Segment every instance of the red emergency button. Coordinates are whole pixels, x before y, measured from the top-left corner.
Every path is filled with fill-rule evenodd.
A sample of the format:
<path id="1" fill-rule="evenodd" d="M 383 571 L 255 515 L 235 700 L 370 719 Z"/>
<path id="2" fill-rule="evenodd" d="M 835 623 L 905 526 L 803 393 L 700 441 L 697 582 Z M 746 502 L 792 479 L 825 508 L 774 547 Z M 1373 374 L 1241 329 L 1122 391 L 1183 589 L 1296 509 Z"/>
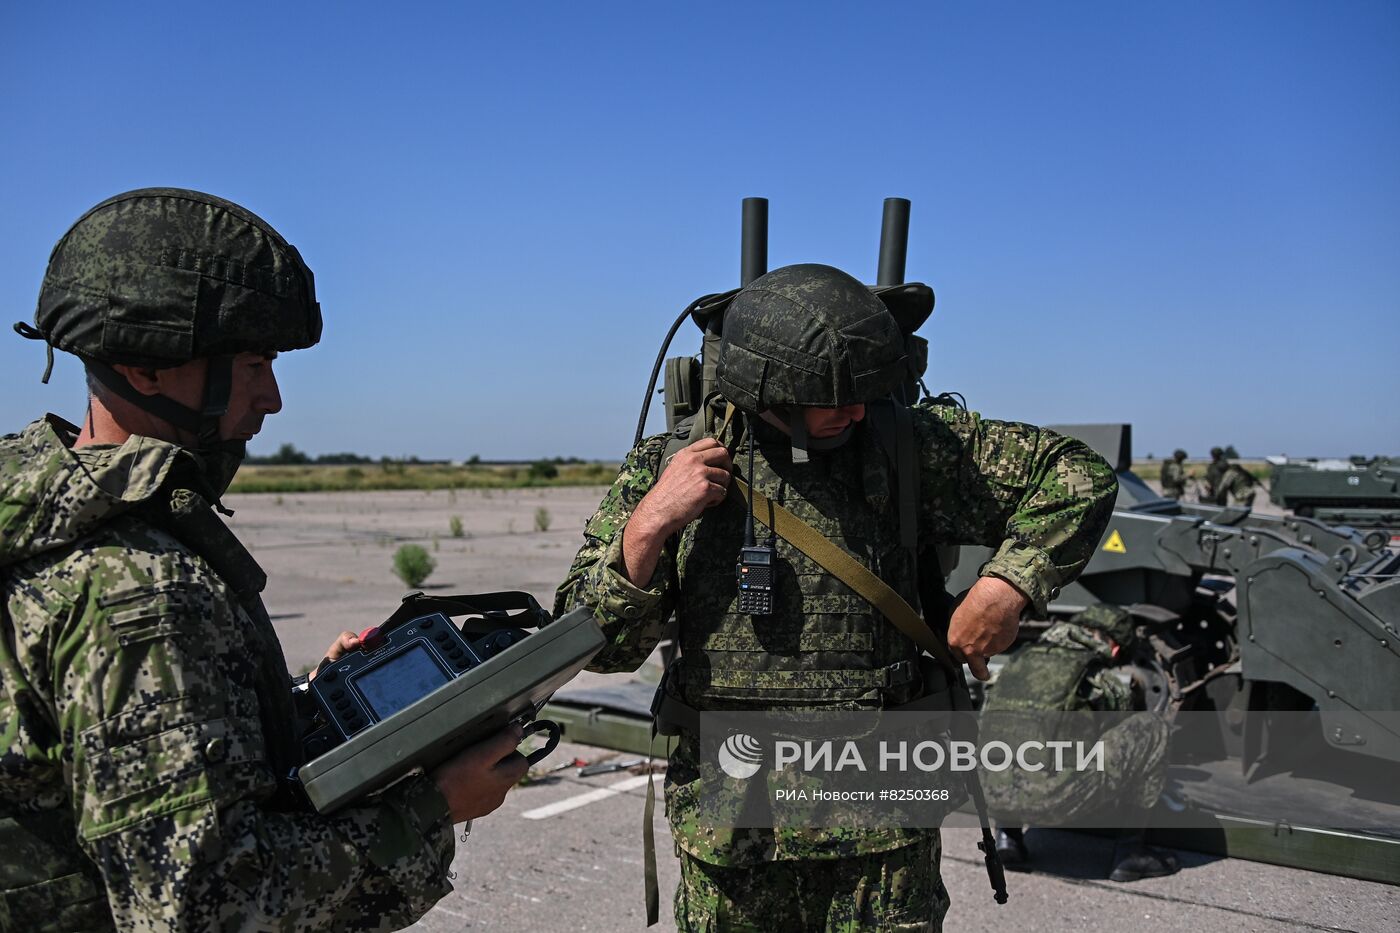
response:
<path id="1" fill-rule="evenodd" d="M 383 638 L 377 626 L 372 626 L 362 631 L 359 636 L 361 650 L 366 651 L 371 651 L 375 650 L 382 644 Z"/>

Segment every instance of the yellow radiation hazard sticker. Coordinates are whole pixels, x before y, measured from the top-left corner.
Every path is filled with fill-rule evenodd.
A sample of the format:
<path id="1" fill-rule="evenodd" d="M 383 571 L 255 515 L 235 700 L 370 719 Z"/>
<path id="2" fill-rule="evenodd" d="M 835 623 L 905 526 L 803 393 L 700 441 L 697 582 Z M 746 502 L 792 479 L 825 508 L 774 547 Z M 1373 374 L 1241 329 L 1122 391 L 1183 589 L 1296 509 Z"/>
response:
<path id="1" fill-rule="evenodd" d="M 1113 530 L 1107 540 L 1103 545 L 1102 550 L 1114 553 L 1126 554 L 1126 547 L 1122 538 L 1118 530 Z"/>

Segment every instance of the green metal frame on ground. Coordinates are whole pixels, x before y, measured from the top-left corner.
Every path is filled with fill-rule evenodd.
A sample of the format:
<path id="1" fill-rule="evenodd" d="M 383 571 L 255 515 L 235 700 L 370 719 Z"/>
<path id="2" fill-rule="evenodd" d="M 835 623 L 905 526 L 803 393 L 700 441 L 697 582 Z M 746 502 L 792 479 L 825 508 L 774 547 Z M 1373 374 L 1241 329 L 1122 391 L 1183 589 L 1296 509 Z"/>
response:
<path id="1" fill-rule="evenodd" d="M 1175 848 L 1302 869 L 1396 885 L 1400 885 L 1400 839 L 1266 822 L 1214 813 L 1216 829 L 1163 827 L 1152 829 L 1152 841 Z M 650 754 L 661 760 L 668 755 L 666 736 L 651 737 L 651 723 L 639 717 L 605 710 L 555 702 L 547 705 L 541 715 L 562 725 L 564 740 L 635 754 Z"/>

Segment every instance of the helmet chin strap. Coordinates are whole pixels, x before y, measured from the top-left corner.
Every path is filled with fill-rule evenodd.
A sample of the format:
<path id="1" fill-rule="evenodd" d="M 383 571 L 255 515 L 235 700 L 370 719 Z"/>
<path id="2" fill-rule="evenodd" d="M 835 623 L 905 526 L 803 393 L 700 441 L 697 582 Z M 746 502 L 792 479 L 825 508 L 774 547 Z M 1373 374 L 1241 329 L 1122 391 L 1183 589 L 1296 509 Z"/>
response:
<path id="1" fill-rule="evenodd" d="M 793 463 L 809 463 L 811 451 L 823 452 L 838 448 L 846 443 L 853 434 L 854 424 L 849 424 L 838 434 L 830 437 L 814 438 L 808 432 L 805 419 L 799 410 L 790 406 L 777 406 L 764 413 L 785 425 L 791 438 L 792 458 Z"/>
<path id="2" fill-rule="evenodd" d="M 196 441 L 191 450 L 200 457 L 204 467 L 202 472 L 210 487 L 216 507 L 228 514 L 219 501 L 246 453 L 246 442 L 222 440 L 220 436 L 220 420 L 228 410 L 231 391 L 233 356 L 229 353 L 208 358 L 202 406 L 196 410 L 163 395 L 147 395 L 138 391 L 126 378 L 106 362 L 84 358 L 87 368 L 107 389 L 134 406 L 196 437 Z"/>

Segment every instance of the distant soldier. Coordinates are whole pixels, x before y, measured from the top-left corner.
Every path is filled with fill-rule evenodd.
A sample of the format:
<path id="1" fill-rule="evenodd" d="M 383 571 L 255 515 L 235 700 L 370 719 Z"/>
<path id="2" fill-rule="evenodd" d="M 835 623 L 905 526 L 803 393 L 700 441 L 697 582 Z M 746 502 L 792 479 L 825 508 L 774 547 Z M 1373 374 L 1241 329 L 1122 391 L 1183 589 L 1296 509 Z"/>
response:
<path id="1" fill-rule="evenodd" d="M 1227 504 L 1227 498 L 1234 498 L 1235 504 L 1246 507 L 1252 507 L 1257 491 L 1257 482 L 1253 476 L 1239 464 L 1231 463 L 1220 481 L 1218 502 L 1221 506 Z"/>
<path id="2" fill-rule="evenodd" d="M 1230 466 L 1223 449 L 1219 447 L 1213 447 L 1210 452 L 1211 460 L 1205 471 L 1201 501 L 1222 506 L 1227 504 L 1226 499 L 1226 492 L 1222 487 L 1222 481 Z"/>
<path id="3" fill-rule="evenodd" d="M 1014 769 L 982 773 L 985 792 L 991 811 L 1066 823 L 1115 810 L 1128 810 L 1110 879 L 1121 882 L 1168 875 L 1179 870 L 1173 854 L 1146 846 L 1144 825 L 1165 784 L 1169 730 L 1165 720 L 1144 714 L 1121 720 L 1093 738 L 1103 742 L 1110 768 L 1096 773 Z M 999 674 L 983 708 L 983 739 L 1004 738 L 1005 725 L 1028 713 L 1126 712 L 1134 709 L 1132 689 L 1111 670 L 1119 654 L 1129 652 L 1138 637 L 1131 614 L 1117 606 L 1098 604 L 1063 622 L 1052 625 L 1038 641 L 1012 655 Z M 1021 827 L 1002 826 L 997 834 L 997 851 L 1007 868 L 1025 869 L 1030 859 Z M 1061 717 L 1064 731 L 1089 725 L 1088 717 Z M 1049 724 L 1053 718 L 1037 716 L 1035 722 Z M 1037 739 L 1065 739 L 1071 736 L 1058 734 Z"/>
<path id="4" fill-rule="evenodd" d="M 1184 464 L 1187 455 L 1185 450 L 1178 449 L 1173 452 L 1172 458 L 1164 460 L 1161 469 L 1161 483 L 1164 497 L 1180 500 L 1184 499 L 1188 477 Z"/>

